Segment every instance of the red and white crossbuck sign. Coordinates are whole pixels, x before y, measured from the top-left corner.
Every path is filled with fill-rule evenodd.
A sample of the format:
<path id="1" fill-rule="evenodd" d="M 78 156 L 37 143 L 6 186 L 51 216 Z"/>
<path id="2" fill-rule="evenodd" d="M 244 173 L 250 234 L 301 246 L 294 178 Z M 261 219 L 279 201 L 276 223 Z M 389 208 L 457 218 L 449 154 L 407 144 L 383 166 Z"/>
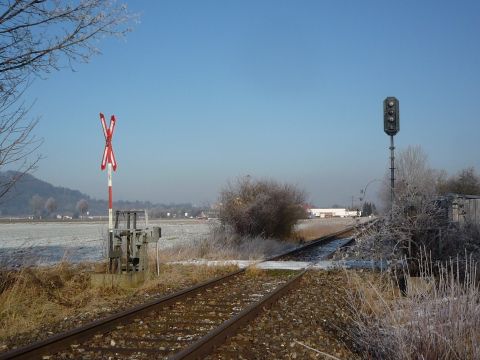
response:
<path id="1" fill-rule="evenodd" d="M 115 172 L 117 165 L 112 145 L 112 140 L 113 134 L 115 127 L 116 120 L 114 115 L 111 116 L 109 127 L 107 128 L 105 119 L 104 115 L 100 112 L 100 117 L 106 142 L 102 160 L 101 165 L 101 171 L 108 167 L 107 173 L 108 177 L 108 184 L 109 206 L 109 231 L 110 241 L 113 241 L 113 205 L 112 182 L 112 167 Z"/>
<path id="2" fill-rule="evenodd" d="M 112 139 L 115 126 L 116 120 L 114 115 L 111 116 L 109 127 L 107 128 L 105 119 L 104 115 L 100 112 L 100 117 L 106 142 L 102 160 L 101 165 L 101 170 L 105 170 L 107 163 L 112 164 L 113 170 L 116 171 L 117 165 L 112 145 Z"/>

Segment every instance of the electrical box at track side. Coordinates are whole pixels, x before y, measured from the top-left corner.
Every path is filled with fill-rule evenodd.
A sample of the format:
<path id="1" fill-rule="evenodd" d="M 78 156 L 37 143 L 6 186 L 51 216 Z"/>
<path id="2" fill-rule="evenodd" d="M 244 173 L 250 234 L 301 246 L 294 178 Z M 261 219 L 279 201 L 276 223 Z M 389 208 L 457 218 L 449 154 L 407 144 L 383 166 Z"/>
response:
<path id="1" fill-rule="evenodd" d="M 138 210 L 120 211 L 115 211 L 114 226 L 112 234 L 108 240 L 109 273 L 114 274 L 127 274 L 146 271 L 148 267 L 148 243 L 157 243 L 161 236 L 161 228 L 156 226 L 152 227 L 148 227 L 148 216 L 146 210 Z"/>

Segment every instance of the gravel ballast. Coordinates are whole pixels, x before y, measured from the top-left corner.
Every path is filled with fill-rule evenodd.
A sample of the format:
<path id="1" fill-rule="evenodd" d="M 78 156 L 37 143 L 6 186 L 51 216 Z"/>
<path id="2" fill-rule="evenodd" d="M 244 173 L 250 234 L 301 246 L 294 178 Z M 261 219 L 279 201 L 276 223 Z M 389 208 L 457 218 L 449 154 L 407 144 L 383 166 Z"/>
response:
<path id="1" fill-rule="evenodd" d="M 349 322 L 348 307 L 345 298 L 346 276 L 345 271 L 309 271 L 303 278 L 299 286 L 280 299 L 272 308 L 268 309 L 207 358 L 210 360 L 217 359 L 354 359 L 359 357 L 347 347 Z"/>

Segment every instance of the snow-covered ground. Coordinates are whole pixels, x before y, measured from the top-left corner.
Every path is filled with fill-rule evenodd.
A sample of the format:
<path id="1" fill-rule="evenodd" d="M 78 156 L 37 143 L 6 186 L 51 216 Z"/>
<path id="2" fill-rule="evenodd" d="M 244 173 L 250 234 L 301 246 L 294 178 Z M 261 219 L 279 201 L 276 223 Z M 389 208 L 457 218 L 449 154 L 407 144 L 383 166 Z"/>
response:
<path id="1" fill-rule="evenodd" d="M 22 260 L 27 262 L 44 263 L 56 263 L 64 258 L 74 262 L 99 260 L 105 258 L 105 241 L 107 234 L 107 224 L 102 222 L 38 222 L 36 223 L 6 223 L 0 224 L 0 262 Z M 208 233 L 212 225 L 210 221 L 182 220 L 151 220 L 150 225 L 160 226 L 162 230 L 162 237 L 159 243 L 161 249 L 183 243 L 188 243 L 204 236 Z"/>
<path id="2" fill-rule="evenodd" d="M 65 259 L 72 262 L 97 261 L 105 258 L 106 254 L 107 222 L 45 222 L 27 223 L 17 222 L 15 223 L 0 223 L 0 264 L 5 262 L 15 265 L 22 263 L 55 263 Z M 188 244 L 206 237 L 210 229 L 218 223 L 213 220 L 150 220 L 150 226 L 160 226 L 162 230 L 162 237 L 159 242 L 160 250 L 178 245 Z M 354 219 L 314 219 L 301 221 L 297 228 L 303 228 L 317 225 L 350 225 L 356 221 Z"/>

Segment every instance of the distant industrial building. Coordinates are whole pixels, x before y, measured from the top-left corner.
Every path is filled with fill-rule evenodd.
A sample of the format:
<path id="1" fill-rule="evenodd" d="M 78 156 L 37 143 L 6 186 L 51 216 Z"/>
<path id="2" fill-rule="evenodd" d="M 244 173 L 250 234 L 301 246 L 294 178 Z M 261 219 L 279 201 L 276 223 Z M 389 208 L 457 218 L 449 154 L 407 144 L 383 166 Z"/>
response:
<path id="1" fill-rule="evenodd" d="M 324 218 L 341 217 L 339 218 L 352 217 L 361 216 L 361 211 L 359 210 L 353 210 L 355 211 L 348 210 L 344 208 L 312 208 L 307 210 L 312 217 L 320 218 Z"/>

